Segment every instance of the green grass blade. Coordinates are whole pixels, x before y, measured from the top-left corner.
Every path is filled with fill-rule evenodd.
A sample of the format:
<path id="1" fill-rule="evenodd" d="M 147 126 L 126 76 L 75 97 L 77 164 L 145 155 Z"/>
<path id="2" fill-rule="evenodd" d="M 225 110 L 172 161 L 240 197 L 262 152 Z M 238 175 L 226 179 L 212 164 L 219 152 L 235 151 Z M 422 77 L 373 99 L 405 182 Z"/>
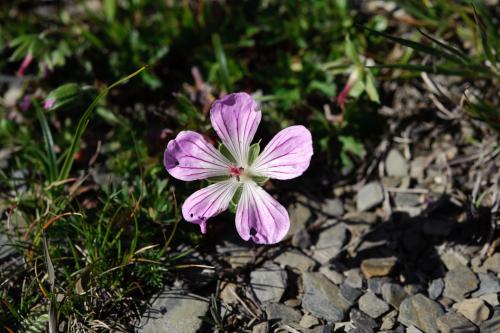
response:
<path id="1" fill-rule="evenodd" d="M 62 167 L 59 176 L 58 180 L 66 179 L 69 175 L 75 158 L 75 154 L 79 146 L 81 138 L 89 122 L 91 116 L 97 105 L 100 100 L 108 94 L 110 90 L 119 85 L 127 81 L 140 73 L 148 67 L 144 66 L 138 70 L 131 74 L 126 77 L 119 80 L 108 87 L 104 88 L 102 92 L 96 97 L 86 110 L 80 119 L 74 136 L 71 145 L 68 150 Z"/>
<path id="2" fill-rule="evenodd" d="M 381 65 L 367 66 L 369 68 L 380 68 L 395 69 L 399 69 L 417 72 L 425 72 L 431 74 L 438 74 L 454 76 L 459 76 L 477 78 L 491 78 L 495 76 L 491 73 L 486 71 L 482 72 L 481 71 L 463 70 L 458 69 L 454 68 L 449 68 L 441 66 L 428 66 L 424 65 L 404 64 L 379 64 Z"/>
<path id="3" fill-rule="evenodd" d="M 34 104 L 37 116 L 42 130 L 42 134 L 45 142 L 48 159 L 48 168 L 49 182 L 52 182 L 56 180 L 58 171 L 58 168 L 56 156 L 54 148 L 54 144 L 51 131 L 46 118 L 45 113 L 36 101 Z"/>
<path id="4" fill-rule="evenodd" d="M 218 34 L 212 34 L 212 43 L 215 53 L 215 55 L 219 65 L 220 73 L 222 82 L 227 93 L 232 91 L 232 84 L 230 79 L 228 66 L 226 57 L 220 37 Z"/>
<path id="5" fill-rule="evenodd" d="M 440 41 L 432 36 L 426 33 L 422 30 L 418 28 L 417 27 L 417 31 L 423 36 L 432 41 L 444 49 L 460 58 L 465 62 L 463 63 L 469 63 L 470 61 L 469 57 L 461 51 L 458 49 L 452 46 Z"/>

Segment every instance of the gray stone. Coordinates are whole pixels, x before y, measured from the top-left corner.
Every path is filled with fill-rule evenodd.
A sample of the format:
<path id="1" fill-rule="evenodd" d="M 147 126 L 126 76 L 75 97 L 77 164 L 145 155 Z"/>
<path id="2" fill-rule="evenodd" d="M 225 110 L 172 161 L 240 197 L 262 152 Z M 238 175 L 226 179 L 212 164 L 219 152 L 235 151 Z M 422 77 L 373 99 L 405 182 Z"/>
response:
<path id="1" fill-rule="evenodd" d="M 290 206 L 288 210 L 290 221 L 290 228 L 287 235 L 288 236 L 294 235 L 298 230 L 305 228 L 307 223 L 312 215 L 310 209 L 306 206 L 301 203 L 297 203 Z"/>
<path id="2" fill-rule="evenodd" d="M 357 330 L 357 332 L 368 333 L 374 332 L 378 325 L 376 321 L 368 316 L 364 313 L 356 309 L 352 309 L 350 313 L 350 318 L 354 325 Z"/>
<path id="3" fill-rule="evenodd" d="M 430 298 L 434 300 L 438 299 L 441 295 L 443 291 L 444 287 L 444 281 L 442 278 L 438 278 L 433 280 L 430 284 L 428 288 L 428 293 Z"/>
<path id="4" fill-rule="evenodd" d="M 344 276 L 340 273 L 329 268 L 325 266 L 321 266 L 319 270 L 319 272 L 326 276 L 328 279 L 337 285 L 338 285 L 342 284 L 344 280 Z"/>
<path id="5" fill-rule="evenodd" d="M 381 184 L 375 181 L 367 184 L 362 187 L 359 191 L 357 195 L 357 211 L 366 211 L 371 209 L 383 202 L 384 198 L 384 192 Z"/>
<path id="6" fill-rule="evenodd" d="M 299 325 L 305 328 L 310 328 L 319 324 L 319 320 L 314 316 L 306 313 L 301 319 L 299 323 Z"/>
<path id="7" fill-rule="evenodd" d="M 349 302 L 344 298 L 339 287 L 328 280 L 325 276 L 320 273 L 303 273 L 304 297 L 303 295 L 302 305 L 304 309 L 319 318 L 332 322 L 337 322 L 342 320 L 350 306 Z"/>
<path id="8" fill-rule="evenodd" d="M 500 253 L 498 252 L 493 255 L 487 259 L 485 261 L 482 266 L 482 267 L 485 271 L 489 271 L 493 272 L 497 274 L 500 274 Z"/>
<path id="9" fill-rule="evenodd" d="M 367 280 L 367 285 L 368 289 L 375 293 L 375 294 L 380 295 L 382 294 L 382 286 L 387 283 L 388 283 L 392 280 L 391 279 L 387 277 L 374 277 Z"/>
<path id="10" fill-rule="evenodd" d="M 366 278 L 385 276 L 389 275 L 391 273 L 397 262 L 397 258 L 393 257 L 386 258 L 372 258 L 363 260 L 361 264 L 361 270 Z"/>
<path id="11" fill-rule="evenodd" d="M 422 331 L 415 327 L 413 326 L 409 326 L 411 327 L 406 328 L 405 333 L 422 333 Z"/>
<path id="12" fill-rule="evenodd" d="M 482 299 L 474 298 L 472 299 L 467 299 L 461 302 L 456 305 L 457 311 L 469 320 L 478 325 L 489 318 L 491 311 Z"/>
<path id="13" fill-rule="evenodd" d="M 340 252 L 347 239 L 347 229 L 344 224 L 339 223 L 334 226 L 322 231 L 319 236 L 316 246 L 313 252 L 313 258 L 322 264 L 324 264 L 328 262 L 337 256 Z"/>
<path id="14" fill-rule="evenodd" d="M 346 277 L 345 282 L 349 285 L 355 288 L 362 288 L 363 286 L 363 278 L 359 269 L 355 268 L 354 268 L 345 272 Z"/>
<path id="15" fill-rule="evenodd" d="M 500 332 L 500 307 L 496 307 L 493 315 L 490 319 L 483 322 L 479 327 L 479 331 L 482 333 L 496 333 Z"/>
<path id="16" fill-rule="evenodd" d="M 398 321 L 407 326 L 414 326 L 427 333 L 437 333 L 438 330 L 436 322 L 437 318 L 443 315 L 444 311 L 439 304 L 421 294 L 416 294 L 416 295 L 406 298 L 401 304 L 399 308 L 400 313 L 399 314 Z"/>
<path id="17" fill-rule="evenodd" d="M 244 266 L 250 262 L 254 259 L 254 253 L 248 243 L 245 243 L 238 239 L 224 239 L 220 244 L 216 244 L 216 252 L 222 256 L 230 265 L 233 268 L 238 268 Z"/>
<path id="18" fill-rule="evenodd" d="M 403 300 L 407 298 L 409 296 L 406 292 L 403 287 L 402 288 L 399 284 L 391 283 L 385 283 L 382 287 L 382 297 L 384 300 L 395 308 L 398 309 Z"/>
<path id="19" fill-rule="evenodd" d="M 276 303 L 270 303 L 265 306 L 265 310 L 268 320 L 278 320 L 284 323 L 299 322 L 302 317 L 300 311 L 297 310 L 282 304 Z"/>
<path id="20" fill-rule="evenodd" d="M 293 234 L 291 242 L 292 246 L 297 247 L 301 249 L 308 249 L 311 245 L 311 238 L 309 232 L 305 229 L 307 228 L 300 228 L 297 232 Z"/>
<path id="21" fill-rule="evenodd" d="M 397 321 L 398 312 L 397 310 L 393 310 L 391 311 L 383 317 L 382 322 L 382 324 L 380 328 L 381 331 L 391 330 L 395 325 Z"/>
<path id="22" fill-rule="evenodd" d="M 359 289 L 355 288 L 352 287 L 344 283 L 340 287 L 341 292 L 344 297 L 350 304 L 352 306 L 356 301 L 363 293 L 363 291 Z"/>
<path id="23" fill-rule="evenodd" d="M 476 276 L 468 267 L 464 266 L 460 266 L 452 270 L 447 273 L 444 280 L 445 283 L 444 296 L 456 301 L 460 301 L 464 299 L 466 295 L 475 290 L 476 290 L 479 284 L 478 278 Z"/>
<path id="24" fill-rule="evenodd" d="M 441 254 L 440 257 L 443 263 L 446 267 L 450 271 L 463 266 L 467 266 L 468 261 L 469 260 L 462 255 L 462 254 L 455 251 L 448 251 Z"/>
<path id="25" fill-rule="evenodd" d="M 209 305 L 207 301 L 201 299 L 195 295 L 188 294 L 178 291 L 165 291 L 158 296 L 153 302 L 151 306 L 141 320 L 138 331 L 141 333 L 158 333 L 162 332 L 177 333 L 195 333 L 202 327 L 202 321 L 200 317 L 204 316 L 208 312 Z"/>
<path id="26" fill-rule="evenodd" d="M 253 325 L 252 333 L 268 333 L 269 331 L 269 323 L 267 321 L 259 323 L 254 326 Z"/>
<path id="27" fill-rule="evenodd" d="M 275 260 L 275 261 L 281 265 L 286 266 L 297 269 L 301 272 L 309 271 L 315 265 L 315 261 L 298 251 L 294 250 L 289 250 L 279 255 Z"/>
<path id="28" fill-rule="evenodd" d="M 479 289 L 471 294 L 472 297 L 477 297 L 482 296 L 487 294 L 500 293 L 500 279 L 491 273 L 478 273 L 479 281 L 480 279 Z"/>
<path id="29" fill-rule="evenodd" d="M 500 293 L 493 293 L 491 294 L 487 294 L 480 296 L 480 298 L 493 307 L 498 306 L 500 305 L 499 297 Z"/>
<path id="30" fill-rule="evenodd" d="M 419 194 L 411 193 L 406 193 L 402 192 L 404 193 L 395 193 L 394 198 L 394 202 L 397 207 L 414 207 L 419 205 L 420 203 L 420 196 Z"/>
<path id="31" fill-rule="evenodd" d="M 231 282 L 222 282 L 221 285 L 220 297 L 223 302 L 227 304 L 233 304 L 238 302 L 238 299 L 236 295 L 237 285 Z"/>
<path id="32" fill-rule="evenodd" d="M 250 282 L 253 290 L 256 296 L 261 303 L 272 302 L 279 302 L 286 288 L 287 276 L 286 271 L 274 264 L 267 263 L 262 267 L 251 272 L 250 277 Z"/>
<path id="33" fill-rule="evenodd" d="M 358 302 L 360 310 L 367 314 L 371 317 L 375 319 L 379 317 L 383 314 L 389 311 L 389 305 L 385 302 L 377 297 L 373 292 L 369 291 L 360 298 Z"/>
<path id="34" fill-rule="evenodd" d="M 437 326 L 439 330 L 443 333 L 472 333 L 477 332 L 477 327 L 472 323 L 460 314 L 458 313 L 447 313 L 437 319 Z"/>
<path id="35" fill-rule="evenodd" d="M 388 154 L 385 160 L 385 166 L 388 176 L 398 176 L 400 177 L 408 175 L 408 164 L 404 157 L 399 151 L 395 149 L 391 149 Z"/>
<path id="36" fill-rule="evenodd" d="M 328 199 L 322 204 L 321 209 L 322 207 L 322 212 L 327 215 L 333 217 L 339 217 L 343 216 L 344 212 L 344 207 L 342 202 L 340 199 L 334 198 L 336 199 Z"/>

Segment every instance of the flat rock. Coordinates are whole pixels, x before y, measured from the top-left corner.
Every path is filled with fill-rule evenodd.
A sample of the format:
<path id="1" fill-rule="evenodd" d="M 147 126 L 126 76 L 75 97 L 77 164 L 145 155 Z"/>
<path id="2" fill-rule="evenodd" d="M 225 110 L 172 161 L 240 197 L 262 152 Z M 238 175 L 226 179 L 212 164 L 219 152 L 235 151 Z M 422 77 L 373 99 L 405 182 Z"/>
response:
<path id="1" fill-rule="evenodd" d="M 319 272 L 326 276 L 328 279 L 337 285 L 339 285 L 343 283 L 345 278 L 344 277 L 342 274 L 336 271 L 331 269 L 326 266 L 321 266 L 319 270 Z"/>
<path id="2" fill-rule="evenodd" d="M 390 257 L 386 258 L 372 258 L 363 260 L 361 264 L 361 270 L 366 278 L 385 276 L 389 275 L 391 273 L 397 262 L 397 259 L 394 257 Z"/>
<path id="3" fill-rule="evenodd" d="M 342 320 L 350 306 L 349 302 L 345 299 L 341 292 L 340 288 L 328 280 L 325 276 L 320 273 L 303 273 L 302 275 L 304 288 L 304 294 L 302 302 L 303 308 L 315 316 L 330 322 L 337 322 Z"/>
<path id="4" fill-rule="evenodd" d="M 362 187 L 359 191 L 357 195 L 357 199 L 356 204 L 358 211 L 366 211 L 371 209 L 383 202 L 384 198 L 384 192 L 382 186 L 379 182 L 375 181 L 367 184 Z"/>
<path id="5" fill-rule="evenodd" d="M 444 295 L 449 298 L 456 301 L 460 301 L 464 299 L 466 295 L 478 288 L 479 281 L 475 274 L 466 266 L 460 266 L 452 270 L 447 273 L 444 279 L 445 284 Z"/>
<path id="6" fill-rule="evenodd" d="M 345 211 L 344 210 L 343 202 L 339 199 L 337 198 L 333 198 L 335 199 L 327 199 L 321 206 L 322 212 L 327 215 L 333 217 L 339 217 L 343 216 Z"/>
<path id="7" fill-rule="evenodd" d="M 397 321 L 398 312 L 397 310 L 393 310 L 391 311 L 383 317 L 382 322 L 382 324 L 380 328 L 381 331 L 384 331 L 393 329 Z"/>
<path id="8" fill-rule="evenodd" d="M 398 284 L 394 283 L 386 283 L 382 285 L 382 297 L 384 300 L 395 308 L 398 309 L 403 300 L 407 298 L 409 296 L 406 292 L 403 287 Z"/>
<path id="9" fill-rule="evenodd" d="M 327 263 L 338 255 L 346 241 L 347 237 L 347 229 L 343 223 L 339 223 L 331 227 L 320 232 L 313 254 L 313 258 L 322 264 Z"/>
<path id="10" fill-rule="evenodd" d="M 269 331 L 269 324 L 267 321 L 256 324 L 252 329 L 252 333 L 268 333 Z"/>
<path id="11" fill-rule="evenodd" d="M 428 298 L 421 294 L 417 294 L 407 298 L 400 304 L 399 311 L 398 321 L 408 327 L 413 325 L 419 329 L 427 333 L 437 333 L 438 330 L 436 322 L 438 317 L 442 316 L 444 312 L 440 305 L 436 302 Z"/>
<path id="12" fill-rule="evenodd" d="M 490 294 L 486 294 L 479 297 L 491 306 L 495 307 L 500 305 L 499 296 L 500 294 L 498 293 L 494 293 Z"/>
<path id="13" fill-rule="evenodd" d="M 164 332 L 175 333 L 195 333 L 202 327 L 202 321 L 200 318 L 207 313 L 209 306 L 208 302 L 199 298 L 195 295 L 188 294 L 178 291 L 165 291 L 158 296 L 153 302 L 151 306 L 141 320 L 138 332 L 143 333 L 160 333 Z"/>
<path id="14" fill-rule="evenodd" d="M 395 193 L 394 198 L 394 202 L 397 207 L 415 207 L 419 205 L 420 203 L 420 196 L 419 194 L 411 193 L 406 193 L 402 192 L 404 193 Z"/>
<path id="15" fill-rule="evenodd" d="M 291 242 L 292 246 L 302 249 L 308 249 L 311 245 L 312 244 L 310 235 L 306 228 L 302 227 L 304 228 L 297 229 L 299 230 L 293 234 Z"/>
<path id="16" fill-rule="evenodd" d="M 388 154 L 385 160 L 385 166 L 388 176 L 404 176 L 408 175 L 408 163 L 400 152 L 396 149 L 391 149 Z"/>
<path id="17" fill-rule="evenodd" d="M 216 252 L 220 255 L 229 263 L 232 268 L 238 268 L 244 266 L 250 262 L 254 259 L 254 253 L 252 249 L 248 244 L 249 243 L 244 243 L 240 240 L 234 239 L 224 239 L 220 244 L 216 244 Z"/>
<path id="18" fill-rule="evenodd" d="M 287 235 L 288 236 L 294 235 L 298 230 L 305 228 L 308 222 L 312 215 L 311 211 L 308 207 L 301 203 L 295 203 L 288 208 L 288 210 L 290 221 L 290 228 Z"/>
<path id="19" fill-rule="evenodd" d="M 300 326 L 306 328 L 310 328 L 319 324 L 319 320 L 315 316 L 305 313 L 307 314 L 304 314 L 299 323 Z"/>
<path id="20" fill-rule="evenodd" d="M 387 277 L 374 277 L 367 280 L 367 285 L 368 289 L 375 293 L 375 294 L 380 295 L 382 294 L 382 286 L 387 283 L 388 283 L 392 280 L 391 279 Z"/>
<path id="21" fill-rule="evenodd" d="M 371 317 L 375 319 L 379 317 L 383 314 L 389 311 L 389 305 L 385 302 L 377 297 L 373 292 L 369 291 L 360 298 L 358 302 L 359 306 L 359 309 Z"/>
<path id="22" fill-rule="evenodd" d="M 456 305 L 457 311 L 469 320 L 478 325 L 489 318 L 491 311 L 482 299 L 474 298 L 472 299 L 467 299 L 461 302 Z"/>
<path id="23" fill-rule="evenodd" d="M 500 307 L 497 307 L 492 317 L 488 320 L 483 322 L 479 327 L 479 331 L 482 333 L 496 333 L 500 332 Z"/>
<path id="24" fill-rule="evenodd" d="M 280 321 L 284 323 L 299 322 L 302 316 L 300 311 L 279 303 L 269 303 L 265 306 L 265 310 L 268 320 L 276 320 Z"/>
<path id="25" fill-rule="evenodd" d="M 352 287 L 345 283 L 340 286 L 340 288 L 341 292 L 344 297 L 350 304 L 352 306 L 361 295 L 363 295 L 363 291 L 359 289 L 355 288 Z"/>
<path id="26" fill-rule="evenodd" d="M 441 254 L 440 257 L 441 260 L 448 270 L 450 271 L 463 266 L 467 266 L 468 260 L 462 254 L 455 251 L 448 251 Z"/>
<path id="27" fill-rule="evenodd" d="M 437 319 L 437 326 L 439 330 L 443 333 L 471 333 L 478 332 L 477 327 L 471 322 L 459 313 L 447 313 Z"/>
<path id="28" fill-rule="evenodd" d="M 253 290 L 256 296 L 261 303 L 272 302 L 279 302 L 287 286 L 287 274 L 285 270 L 274 264 L 267 263 L 262 267 L 251 272 L 250 277 L 250 282 Z"/>
<path id="29" fill-rule="evenodd" d="M 485 261 L 482 266 L 482 267 L 485 271 L 489 271 L 493 272 L 497 274 L 500 274 L 500 253 L 498 252 L 493 255 L 487 259 Z"/>
<path id="30" fill-rule="evenodd" d="M 375 330 L 378 326 L 377 322 L 364 313 L 356 309 L 352 309 L 350 313 L 350 318 L 358 332 L 367 333 L 372 332 L 376 331 Z"/>
<path id="31" fill-rule="evenodd" d="M 493 274 L 491 273 L 478 273 L 479 281 L 479 289 L 471 294 L 472 297 L 479 297 L 487 294 L 491 294 L 500 293 L 500 279 Z"/>
<path id="32" fill-rule="evenodd" d="M 430 298 L 434 300 L 438 299 L 441 295 L 444 289 L 444 281 L 442 278 L 438 278 L 433 280 L 430 284 L 428 288 L 428 293 Z"/>
<path id="33" fill-rule="evenodd" d="M 345 282 L 349 285 L 355 288 L 362 288 L 363 286 L 363 278 L 360 270 L 356 268 L 354 268 L 345 272 L 346 277 Z"/>
<path id="34" fill-rule="evenodd" d="M 237 287 L 237 285 L 231 282 L 222 282 L 221 285 L 220 297 L 223 302 L 227 304 L 231 304 L 236 303 L 238 302 L 238 298 L 235 296 Z"/>
<path id="35" fill-rule="evenodd" d="M 275 258 L 275 262 L 279 263 L 281 265 L 296 269 L 300 271 L 300 272 L 304 272 L 310 270 L 315 265 L 315 261 L 298 251 L 294 250 L 290 250 L 281 254 Z"/>

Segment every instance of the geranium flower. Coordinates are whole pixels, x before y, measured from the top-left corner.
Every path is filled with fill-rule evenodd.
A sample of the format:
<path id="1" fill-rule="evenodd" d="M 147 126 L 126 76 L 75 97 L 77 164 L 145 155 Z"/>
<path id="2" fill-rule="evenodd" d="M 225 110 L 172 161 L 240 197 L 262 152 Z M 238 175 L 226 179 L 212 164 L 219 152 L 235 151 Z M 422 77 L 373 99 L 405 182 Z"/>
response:
<path id="1" fill-rule="evenodd" d="M 171 176 L 184 181 L 207 179 L 216 182 L 192 194 L 182 205 L 182 214 L 186 221 L 200 225 L 202 233 L 206 233 L 206 224 L 208 219 L 228 209 L 231 203 L 237 205 L 236 214 L 236 228 L 240 236 L 245 240 L 251 239 L 257 244 L 271 244 L 279 242 L 287 233 L 290 223 L 287 210 L 259 185 L 271 178 L 283 180 L 298 177 L 308 168 L 313 151 L 311 133 L 303 126 L 291 126 L 280 131 L 268 144 L 260 155 L 258 145 L 251 145 L 254 136 L 261 119 L 261 110 L 251 96 L 246 93 L 233 93 L 213 103 L 210 112 L 211 123 L 222 142 L 219 151 L 199 134 L 191 131 L 181 131 L 175 139 L 169 142 L 164 154 L 164 166 Z"/>

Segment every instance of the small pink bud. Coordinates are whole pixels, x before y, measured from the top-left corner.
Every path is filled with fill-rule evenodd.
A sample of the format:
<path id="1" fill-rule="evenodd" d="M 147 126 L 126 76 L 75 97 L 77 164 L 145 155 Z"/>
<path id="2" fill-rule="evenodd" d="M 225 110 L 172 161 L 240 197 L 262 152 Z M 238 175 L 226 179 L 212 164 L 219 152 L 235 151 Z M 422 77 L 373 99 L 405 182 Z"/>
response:
<path id="1" fill-rule="evenodd" d="M 43 105 L 43 107 L 46 111 L 47 110 L 51 109 L 54 105 L 56 101 L 54 98 L 50 98 L 46 99 Z"/>

